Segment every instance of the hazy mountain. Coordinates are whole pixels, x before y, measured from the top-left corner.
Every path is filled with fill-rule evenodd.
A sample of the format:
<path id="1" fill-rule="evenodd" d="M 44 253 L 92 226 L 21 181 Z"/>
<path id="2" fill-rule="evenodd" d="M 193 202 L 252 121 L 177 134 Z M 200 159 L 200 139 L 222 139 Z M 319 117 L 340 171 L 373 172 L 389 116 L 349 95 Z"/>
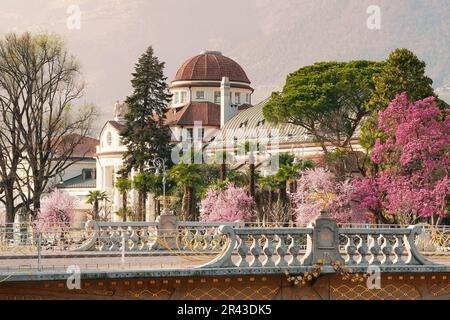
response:
<path id="1" fill-rule="evenodd" d="M 183 61 L 205 49 L 216 49 L 235 59 L 243 66 L 255 87 L 254 102 L 267 97 L 272 90 L 281 88 L 287 74 L 305 65 L 322 60 L 385 59 L 389 52 L 398 47 L 406 47 L 412 50 L 428 64 L 427 71 L 442 97 L 450 97 L 450 32 L 448 28 L 450 19 L 450 0 L 328 0 L 226 0 L 112 0 L 1 0 L 2 8 L 0 12 L 0 36 L 11 31 L 48 31 L 63 35 L 71 51 L 81 62 L 87 86 L 85 100 L 97 104 L 103 112 L 99 125 L 106 119 L 110 118 L 115 100 L 123 100 L 130 91 L 130 75 L 138 58 L 148 45 L 153 45 L 156 53 L 166 64 L 166 72 L 169 81 Z M 366 25 L 368 5 L 379 5 L 381 12 L 381 30 L 369 30 Z M 81 10 L 81 30 L 67 29 L 68 6 L 77 4 Z"/>
<path id="2" fill-rule="evenodd" d="M 394 48 L 403 47 L 411 49 L 427 63 L 427 72 L 434 81 L 435 88 L 443 88 L 438 92 L 449 97 L 450 88 L 444 91 L 444 86 L 450 87 L 450 2 L 446 0 L 356 0 L 313 0 L 284 0 L 278 5 L 268 1 L 257 1 L 256 7 L 262 32 L 260 36 L 232 50 L 232 54 L 246 68 L 258 90 L 256 94 L 262 98 L 273 88 L 279 88 L 284 83 L 286 75 L 302 66 L 321 60 L 337 60 L 366 59 L 383 60 Z M 365 12 L 369 6 L 376 3 L 381 8 L 381 30 L 369 30 L 365 22 L 370 15 Z"/>

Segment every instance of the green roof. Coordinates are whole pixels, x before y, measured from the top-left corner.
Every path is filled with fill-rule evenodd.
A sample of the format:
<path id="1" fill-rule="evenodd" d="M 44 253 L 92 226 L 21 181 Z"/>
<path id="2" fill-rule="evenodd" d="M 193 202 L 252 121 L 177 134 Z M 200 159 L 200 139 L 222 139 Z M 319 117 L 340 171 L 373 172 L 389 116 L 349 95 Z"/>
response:
<path id="1" fill-rule="evenodd" d="M 65 181 L 57 186 L 57 188 L 61 189 L 74 188 L 96 188 L 96 179 L 91 178 L 84 180 L 83 179 L 82 174 L 78 176 L 74 177 Z"/>

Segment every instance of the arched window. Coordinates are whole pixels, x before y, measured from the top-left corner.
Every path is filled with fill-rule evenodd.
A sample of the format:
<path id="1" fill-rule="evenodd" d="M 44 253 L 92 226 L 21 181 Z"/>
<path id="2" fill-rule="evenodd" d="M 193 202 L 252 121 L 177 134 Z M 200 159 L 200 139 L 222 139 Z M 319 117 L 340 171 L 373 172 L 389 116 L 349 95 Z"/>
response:
<path id="1" fill-rule="evenodd" d="M 112 136 L 111 132 L 108 132 L 107 135 L 107 145 L 110 146 L 111 146 L 112 142 Z"/>

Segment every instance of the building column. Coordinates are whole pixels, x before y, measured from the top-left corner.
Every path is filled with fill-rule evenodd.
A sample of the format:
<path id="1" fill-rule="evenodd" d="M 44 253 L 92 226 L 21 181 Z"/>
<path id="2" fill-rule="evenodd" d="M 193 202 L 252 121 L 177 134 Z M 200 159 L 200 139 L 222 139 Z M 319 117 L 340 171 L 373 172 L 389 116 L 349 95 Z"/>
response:
<path id="1" fill-rule="evenodd" d="M 115 217 L 115 221 L 121 221 L 117 214 L 116 214 L 121 206 L 120 193 L 118 189 L 116 188 L 116 184 L 118 176 L 117 171 L 121 169 L 120 168 L 118 165 L 114 165 L 114 177 L 113 182 L 114 186 L 113 187 L 113 198 L 114 196 L 113 205 L 113 209 Z"/>

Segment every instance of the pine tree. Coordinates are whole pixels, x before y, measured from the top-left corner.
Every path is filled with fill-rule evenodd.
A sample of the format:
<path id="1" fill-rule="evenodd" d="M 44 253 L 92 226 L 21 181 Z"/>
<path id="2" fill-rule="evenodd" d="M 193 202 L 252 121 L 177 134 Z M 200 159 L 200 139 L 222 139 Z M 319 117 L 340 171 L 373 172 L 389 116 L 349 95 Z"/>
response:
<path id="1" fill-rule="evenodd" d="M 417 101 L 432 96 L 436 96 L 432 87 L 433 81 L 425 75 L 426 63 L 422 61 L 411 51 L 403 48 L 394 50 L 389 56 L 381 73 L 374 77 L 374 81 L 375 89 L 367 105 L 369 110 L 371 111 L 371 115 L 363 122 L 362 129 L 361 142 L 363 146 L 369 149 L 373 147 L 375 140 L 380 137 L 381 133 L 377 130 L 377 116 L 379 111 L 386 109 L 391 101 L 400 93 L 407 92 L 410 101 Z"/>
<path id="2" fill-rule="evenodd" d="M 124 156 L 124 161 L 128 174 L 133 169 L 142 174 L 146 171 L 149 163 L 154 157 L 160 157 L 168 161 L 170 154 L 170 132 L 168 127 L 164 123 L 165 118 L 164 113 L 171 98 L 166 81 L 168 79 L 163 75 L 164 62 L 160 62 L 154 54 L 153 48 L 149 47 L 139 59 L 132 74 L 133 78 L 131 81 L 133 93 L 124 100 L 128 106 L 128 110 L 125 116 L 126 123 L 121 135 L 123 144 L 127 146 L 127 150 Z M 137 214 L 141 220 L 144 216 L 146 197 L 145 191 L 139 191 Z"/>

